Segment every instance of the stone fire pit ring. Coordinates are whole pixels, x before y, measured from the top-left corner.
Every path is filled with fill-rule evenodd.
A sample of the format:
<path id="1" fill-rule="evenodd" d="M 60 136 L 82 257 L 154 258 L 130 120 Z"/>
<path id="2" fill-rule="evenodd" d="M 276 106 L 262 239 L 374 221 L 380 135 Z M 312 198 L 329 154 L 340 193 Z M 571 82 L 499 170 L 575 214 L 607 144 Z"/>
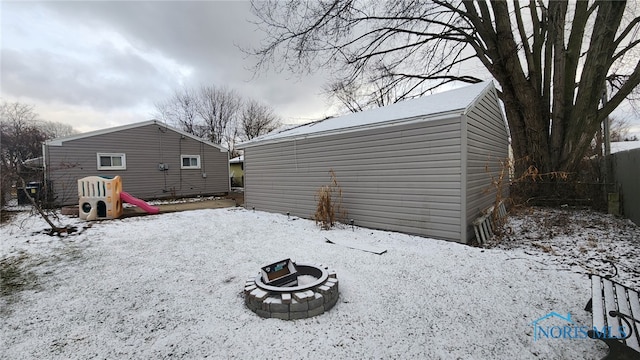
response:
<path id="1" fill-rule="evenodd" d="M 259 316 L 265 318 L 276 318 L 286 320 L 303 319 L 319 315 L 330 309 L 336 304 L 339 295 L 337 273 L 326 266 L 319 264 L 296 263 L 296 268 L 299 276 L 309 275 L 317 279 L 307 284 L 288 287 L 271 286 L 264 283 L 261 275 L 253 276 L 247 279 L 244 289 L 245 305 Z"/>

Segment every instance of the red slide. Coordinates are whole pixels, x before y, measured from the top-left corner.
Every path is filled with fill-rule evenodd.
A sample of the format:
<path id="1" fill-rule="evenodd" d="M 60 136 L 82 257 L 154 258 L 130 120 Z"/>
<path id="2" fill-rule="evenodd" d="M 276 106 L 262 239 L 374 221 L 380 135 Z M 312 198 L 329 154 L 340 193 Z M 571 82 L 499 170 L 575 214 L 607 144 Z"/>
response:
<path id="1" fill-rule="evenodd" d="M 136 206 L 142 209 L 148 213 L 151 214 L 158 214 L 159 212 L 159 208 L 157 207 L 152 206 L 148 204 L 142 200 L 132 196 L 128 193 L 124 191 L 120 192 L 120 196 L 121 200 L 128 203 Z"/>

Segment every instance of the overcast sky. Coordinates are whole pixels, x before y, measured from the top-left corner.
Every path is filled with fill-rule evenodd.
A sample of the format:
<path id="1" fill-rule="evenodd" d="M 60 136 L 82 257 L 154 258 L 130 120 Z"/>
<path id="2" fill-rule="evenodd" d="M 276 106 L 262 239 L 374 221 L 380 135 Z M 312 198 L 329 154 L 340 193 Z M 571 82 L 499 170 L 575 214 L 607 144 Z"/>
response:
<path id="1" fill-rule="evenodd" d="M 42 119 L 70 124 L 82 132 L 147 120 L 154 117 L 154 104 L 170 97 L 175 89 L 205 85 L 227 86 L 246 96 L 270 104 L 287 124 L 302 123 L 332 115 L 336 112 L 323 94 L 322 87 L 327 77 L 321 73 L 301 76 L 285 73 L 263 72 L 255 76 L 251 69 L 256 59 L 247 56 L 238 47 L 250 48 L 262 39 L 263 35 L 251 21 L 250 3 L 243 1 L 64 1 L 0 1 L 1 58 L 0 93 L 4 100 L 33 104 Z M 617 111 L 615 116 L 628 118 L 633 127 L 632 132 L 640 135 L 640 119 L 629 111 Z"/>
<path id="2" fill-rule="evenodd" d="M 333 110 L 322 93 L 324 78 L 321 74 L 302 77 L 290 74 L 262 73 L 255 77 L 250 69 L 256 59 L 248 58 L 238 47 L 249 48 L 263 37 L 251 20 L 250 3 L 242 1 L 156 2 L 132 1 L 97 2 L 93 1 L 47 2 L 1 1 L 2 54 L 1 59 L 1 92 L 3 99 L 32 104 L 42 119 L 67 123 L 82 132 L 151 119 L 154 114 L 154 103 L 169 98 L 175 89 L 185 86 L 216 85 L 236 89 L 242 94 L 271 105 L 286 123 L 306 122 L 332 114 Z"/>

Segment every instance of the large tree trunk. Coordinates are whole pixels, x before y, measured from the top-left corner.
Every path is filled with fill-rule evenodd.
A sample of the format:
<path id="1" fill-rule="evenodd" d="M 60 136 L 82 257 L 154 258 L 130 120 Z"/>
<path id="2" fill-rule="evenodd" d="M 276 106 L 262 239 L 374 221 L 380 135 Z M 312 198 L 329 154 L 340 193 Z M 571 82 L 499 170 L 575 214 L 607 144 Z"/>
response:
<path id="1" fill-rule="evenodd" d="M 549 150 L 549 138 L 545 120 L 540 111 L 540 102 L 534 97 L 527 98 L 520 96 L 517 100 L 513 100 L 515 94 L 505 92 L 503 88 L 503 100 L 507 117 L 509 118 L 510 132 L 515 163 L 516 178 L 521 177 L 531 166 L 535 167 L 538 173 L 544 173 L 554 171 L 549 165 L 553 155 Z"/>
<path id="2" fill-rule="evenodd" d="M 481 37 L 487 45 L 485 52 L 477 54 L 481 60 L 486 56 L 489 60 L 482 61 L 502 87 L 501 92 L 509 125 L 517 172 L 521 173 L 532 165 L 540 172 L 550 171 L 551 158 L 549 150 L 549 112 L 544 110 L 550 107 L 542 101 L 547 97 L 540 93 L 542 87 L 537 82 L 541 77 L 525 75 L 521 60 L 518 54 L 518 46 L 512 31 L 511 16 L 506 2 L 495 2 L 490 4 L 495 15 L 495 29 L 482 20 L 484 16 L 479 16 L 475 9 L 476 3 L 479 7 L 482 15 L 491 13 L 486 3 L 480 2 L 465 1 L 464 3 L 470 15 L 470 19 Z M 537 73 L 543 73 L 538 68 Z"/>
<path id="3" fill-rule="evenodd" d="M 606 1 L 600 3 L 588 52 L 582 72 L 575 101 L 567 106 L 573 106 L 571 119 L 568 124 L 559 161 L 559 169 L 571 172 L 577 171 L 584 155 L 606 115 L 598 111 L 599 104 L 605 87 L 605 83 L 610 63 L 616 47 L 615 36 L 624 11 L 626 2 L 622 1 Z"/>
<path id="4" fill-rule="evenodd" d="M 600 124 L 607 114 L 599 109 L 599 101 L 604 90 L 607 74 L 617 45 L 616 35 L 625 7 L 625 1 L 602 1 L 597 4 L 597 12 L 587 54 L 578 79 L 578 63 L 584 39 L 585 25 L 593 8 L 587 9 L 587 2 L 578 2 L 575 6 L 568 42 L 565 36 L 568 6 L 565 1 L 549 2 L 549 8 L 543 10 L 541 15 L 546 26 L 534 34 L 531 45 L 518 43 L 514 36 L 512 15 L 506 2 L 490 2 L 491 10 L 485 2 L 464 1 L 467 19 L 473 24 L 478 36 L 487 47 L 475 47 L 477 55 L 501 86 L 501 94 L 509 124 L 516 167 L 517 177 L 532 166 L 541 174 L 562 172 L 567 173 L 576 173 Z M 515 27 L 521 36 L 527 35 L 521 18 L 517 15 Z M 482 20 L 493 13 L 495 27 Z M 537 13 L 532 11 L 533 22 L 538 22 Z M 519 47 L 524 47 L 524 57 L 520 56 Z"/>

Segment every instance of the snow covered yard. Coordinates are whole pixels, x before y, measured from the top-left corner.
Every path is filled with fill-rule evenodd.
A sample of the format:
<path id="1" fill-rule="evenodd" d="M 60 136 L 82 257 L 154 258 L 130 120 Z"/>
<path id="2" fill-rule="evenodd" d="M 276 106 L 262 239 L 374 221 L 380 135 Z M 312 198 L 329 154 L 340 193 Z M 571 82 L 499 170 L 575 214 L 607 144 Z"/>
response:
<path id="1" fill-rule="evenodd" d="M 630 220 L 585 209 L 580 210 L 565 208 L 528 208 L 513 211 L 504 227 L 504 237 L 494 239 L 488 246 L 503 249 L 520 249 L 531 255 L 542 254 L 551 255 L 540 260 L 555 266 L 560 270 L 613 276 L 614 280 L 635 289 L 640 289 L 640 228 Z"/>
<path id="2" fill-rule="evenodd" d="M 571 315 L 575 324 L 590 326 L 591 315 L 583 310 L 590 296 L 589 277 L 564 266 L 556 254 L 539 247 L 518 246 L 516 240 L 500 243 L 504 248 L 483 249 L 395 233 L 348 227 L 327 231 L 320 231 L 312 221 L 237 208 L 191 211 L 100 222 L 62 239 L 38 233 L 47 225 L 23 212 L 0 228 L 1 314 L 0 353 L 6 359 L 56 358 L 63 359 L 112 358 L 335 358 L 530 359 L 575 358 L 598 359 L 606 354 L 606 346 L 592 339 L 534 339 L 532 322 L 552 311 Z M 314 318 L 291 321 L 261 318 L 244 306 L 242 290 L 246 277 L 256 274 L 261 266 L 288 257 L 301 262 L 322 263 L 337 271 L 341 298 L 332 310 Z M 361 241 L 388 249 L 380 256 L 327 243 L 325 239 Z M 65 223 L 85 224 L 75 219 L 65 219 Z"/>

